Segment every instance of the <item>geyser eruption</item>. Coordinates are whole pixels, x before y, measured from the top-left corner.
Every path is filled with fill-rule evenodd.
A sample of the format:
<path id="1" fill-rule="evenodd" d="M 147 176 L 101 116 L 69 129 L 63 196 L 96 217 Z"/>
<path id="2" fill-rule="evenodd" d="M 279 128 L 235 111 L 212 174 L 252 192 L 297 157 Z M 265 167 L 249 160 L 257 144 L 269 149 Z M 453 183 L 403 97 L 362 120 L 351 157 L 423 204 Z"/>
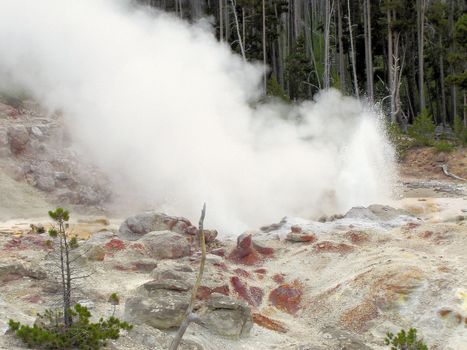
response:
<path id="1" fill-rule="evenodd" d="M 322 93 L 314 100 L 291 106 L 275 103 L 258 104 L 262 69 L 254 64 L 246 63 L 226 45 L 217 42 L 207 21 L 190 24 L 164 13 L 131 7 L 130 2 L 105 0 L 1 0 L 0 5 L 0 84 L 4 88 L 21 88 L 50 109 L 62 110 L 77 145 L 83 149 L 114 179 L 116 193 L 134 192 L 135 197 L 169 213 L 196 218 L 203 201 L 209 204 L 208 225 L 233 233 L 291 215 L 308 217 L 345 211 L 351 206 L 384 201 L 391 193 L 394 170 L 393 153 L 379 126 L 378 117 L 359 102 L 334 90 Z"/>

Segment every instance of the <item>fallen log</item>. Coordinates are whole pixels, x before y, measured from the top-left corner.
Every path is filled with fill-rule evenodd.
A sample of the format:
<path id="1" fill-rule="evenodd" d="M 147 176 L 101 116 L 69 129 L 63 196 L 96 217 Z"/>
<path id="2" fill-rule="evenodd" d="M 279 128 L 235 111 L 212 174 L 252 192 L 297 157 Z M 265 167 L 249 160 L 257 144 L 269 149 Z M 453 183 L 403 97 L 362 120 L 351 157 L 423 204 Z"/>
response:
<path id="1" fill-rule="evenodd" d="M 467 179 L 462 178 L 456 175 L 449 172 L 446 164 L 443 164 L 441 167 L 443 171 L 443 172 L 446 176 L 451 177 L 458 180 L 467 182 Z"/>

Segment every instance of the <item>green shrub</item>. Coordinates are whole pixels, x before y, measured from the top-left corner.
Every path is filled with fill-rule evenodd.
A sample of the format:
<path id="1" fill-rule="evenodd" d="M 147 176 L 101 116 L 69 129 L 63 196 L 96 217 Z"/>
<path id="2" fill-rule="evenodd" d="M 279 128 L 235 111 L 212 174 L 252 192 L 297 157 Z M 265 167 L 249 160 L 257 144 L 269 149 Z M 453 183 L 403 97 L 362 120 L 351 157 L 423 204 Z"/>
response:
<path id="1" fill-rule="evenodd" d="M 451 143 L 444 141 L 439 141 L 434 143 L 434 147 L 436 152 L 439 153 L 444 152 L 448 153 L 453 151 L 455 147 Z"/>
<path id="2" fill-rule="evenodd" d="M 424 109 L 415 119 L 412 126 L 408 130 L 409 135 L 414 139 L 414 145 L 419 146 L 431 146 L 434 141 L 435 129 L 436 127 L 431 116 L 428 111 L 429 110 Z"/>
<path id="3" fill-rule="evenodd" d="M 33 326 L 23 325 L 13 320 L 9 320 L 9 329 L 15 333 L 29 348 L 42 349 L 59 350 L 76 348 L 82 350 L 96 350 L 106 345 L 106 339 L 118 339 L 119 335 L 121 329 L 130 330 L 133 326 L 112 316 L 106 320 L 101 319 L 96 323 L 90 323 L 91 314 L 86 307 L 76 304 L 70 312 L 73 318 L 73 322 L 71 326 L 65 327 L 63 320 L 63 314 L 59 311 L 48 310 L 42 315 L 38 313 L 38 321 Z"/>
<path id="4" fill-rule="evenodd" d="M 272 74 L 272 76 L 267 82 L 267 95 L 278 98 L 284 102 L 289 103 L 290 103 L 290 99 L 286 92 L 283 89 L 277 80 L 276 76 Z"/>
<path id="5" fill-rule="evenodd" d="M 401 130 L 397 123 L 393 122 L 388 122 L 386 125 L 386 133 L 389 140 L 394 147 L 399 158 L 403 158 L 410 147 L 412 147 L 412 142 Z"/>
<path id="6" fill-rule="evenodd" d="M 386 345 L 390 345 L 390 350 L 428 350 L 427 345 L 421 340 L 417 339 L 417 330 L 411 327 L 407 333 L 405 330 L 401 330 L 397 335 L 391 333 L 387 333 L 385 340 Z"/>
<path id="7" fill-rule="evenodd" d="M 453 130 L 456 141 L 458 143 L 461 145 L 467 145 L 467 129 L 464 125 L 462 119 L 458 116 L 456 115 L 454 119 Z"/>

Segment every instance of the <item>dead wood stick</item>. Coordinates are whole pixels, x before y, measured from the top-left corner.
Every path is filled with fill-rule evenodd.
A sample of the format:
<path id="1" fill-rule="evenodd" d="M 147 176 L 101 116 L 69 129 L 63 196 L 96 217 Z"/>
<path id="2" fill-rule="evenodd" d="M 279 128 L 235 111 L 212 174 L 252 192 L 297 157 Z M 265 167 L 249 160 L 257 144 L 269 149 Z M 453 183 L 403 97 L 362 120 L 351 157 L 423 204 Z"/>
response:
<path id="1" fill-rule="evenodd" d="M 169 350 L 177 350 L 180 343 L 187 328 L 192 321 L 195 321 L 199 318 L 193 313 L 193 309 L 197 294 L 203 275 L 205 266 L 206 254 L 206 248 L 205 237 L 203 227 L 206 209 L 206 205 L 204 203 L 199 222 L 199 237 L 201 249 L 201 259 L 197 277 L 196 281 L 193 287 L 191 299 L 188 307 L 186 311 L 185 318 L 180 326 L 178 331 L 171 344 Z"/>
<path id="2" fill-rule="evenodd" d="M 446 164 L 443 164 L 441 167 L 445 175 L 453 178 L 458 180 L 465 181 L 467 182 L 467 180 L 460 177 L 456 175 L 449 172 Z"/>

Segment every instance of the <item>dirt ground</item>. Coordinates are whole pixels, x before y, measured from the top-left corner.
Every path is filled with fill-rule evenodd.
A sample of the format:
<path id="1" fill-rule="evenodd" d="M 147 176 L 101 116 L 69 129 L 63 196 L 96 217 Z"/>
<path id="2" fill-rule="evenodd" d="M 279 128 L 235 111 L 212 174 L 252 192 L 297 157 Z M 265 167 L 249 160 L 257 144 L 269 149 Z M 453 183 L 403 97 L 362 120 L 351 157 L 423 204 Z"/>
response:
<path id="1" fill-rule="evenodd" d="M 467 148 L 459 148 L 449 153 L 442 152 L 438 153 L 436 151 L 433 147 L 422 147 L 420 148 L 415 148 L 410 150 L 400 164 L 400 174 L 403 179 L 436 180 L 450 181 L 457 182 L 462 182 L 448 177 L 444 174 L 441 168 L 443 164 L 447 164 L 449 172 L 467 180 Z"/>

